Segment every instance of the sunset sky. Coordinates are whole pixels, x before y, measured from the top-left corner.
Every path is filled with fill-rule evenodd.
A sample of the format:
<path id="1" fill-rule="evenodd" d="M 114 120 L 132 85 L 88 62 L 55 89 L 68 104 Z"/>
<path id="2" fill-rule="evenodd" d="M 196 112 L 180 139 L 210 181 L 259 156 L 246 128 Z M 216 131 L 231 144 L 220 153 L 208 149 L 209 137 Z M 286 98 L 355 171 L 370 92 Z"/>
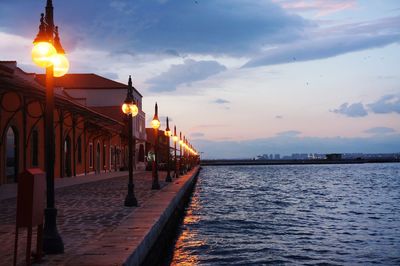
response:
<path id="1" fill-rule="evenodd" d="M 154 102 L 158 101 L 160 116 L 168 116 L 208 158 L 244 158 L 266 153 L 383 152 L 400 152 L 400 1 L 396 0 L 197 0 L 135 0 L 102 0 L 68 1 L 54 0 L 55 22 L 59 26 L 61 40 L 71 62 L 71 73 L 94 73 L 126 83 L 129 75 L 133 76 L 133 84 L 144 96 L 143 106 L 148 119 L 152 117 Z M 0 0 L 0 60 L 16 60 L 22 69 L 29 72 L 43 72 L 31 62 L 30 51 L 46 1 Z"/>

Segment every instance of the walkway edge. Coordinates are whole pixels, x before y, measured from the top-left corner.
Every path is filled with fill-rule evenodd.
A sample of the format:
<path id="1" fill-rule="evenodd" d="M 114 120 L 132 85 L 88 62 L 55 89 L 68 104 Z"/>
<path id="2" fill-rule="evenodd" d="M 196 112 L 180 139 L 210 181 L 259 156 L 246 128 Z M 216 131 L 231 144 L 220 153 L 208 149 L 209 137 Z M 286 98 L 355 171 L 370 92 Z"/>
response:
<path id="1" fill-rule="evenodd" d="M 169 205 L 159 219 L 154 225 L 138 247 L 136 249 L 126 260 L 124 264 L 125 266 L 141 265 L 144 261 L 162 233 L 170 219 L 172 219 L 175 211 L 184 199 L 189 190 L 194 186 L 197 180 L 197 177 L 200 171 L 200 167 L 198 167 L 194 169 L 194 171 L 189 173 L 190 176 L 183 186 L 176 195 L 171 201 Z"/>

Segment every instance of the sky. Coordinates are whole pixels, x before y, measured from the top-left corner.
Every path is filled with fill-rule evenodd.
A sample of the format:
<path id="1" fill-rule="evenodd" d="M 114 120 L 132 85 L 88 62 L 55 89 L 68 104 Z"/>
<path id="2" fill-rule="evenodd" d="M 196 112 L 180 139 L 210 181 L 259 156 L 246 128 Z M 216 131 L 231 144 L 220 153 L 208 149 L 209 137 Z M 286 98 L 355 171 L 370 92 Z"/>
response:
<path id="1" fill-rule="evenodd" d="M 153 116 L 154 102 L 158 102 L 160 115 L 169 117 L 202 154 L 203 158 L 247 158 L 266 153 L 272 154 L 348 152 L 383 153 L 400 151 L 400 0 L 184 0 L 102 0 L 68 1 L 54 0 L 55 22 L 59 27 L 61 41 L 71 63 L 70 73 L 95 73 L 125 83 L 132 74 L 134 86 L 143 94 L 143 107 L 149 119 Z M 18 66 L 27 71 L 42 72 L 31 63 L 30 53 L 32 41 L 37 34 L 40 16 L 46 1 L 0 0 L 0 60 L 17 60 Z"/>

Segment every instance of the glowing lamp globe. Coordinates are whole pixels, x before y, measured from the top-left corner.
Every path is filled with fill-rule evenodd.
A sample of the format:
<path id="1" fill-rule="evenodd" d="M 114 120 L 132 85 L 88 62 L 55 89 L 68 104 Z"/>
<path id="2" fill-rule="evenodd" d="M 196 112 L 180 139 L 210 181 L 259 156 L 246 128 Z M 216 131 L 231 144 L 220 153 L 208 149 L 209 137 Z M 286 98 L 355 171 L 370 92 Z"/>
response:
<path id="1" fill-rule="evenodd" d="M 131 115 L 134 117 L 137 115 L 139 110 L 138 111 L 138 107 L 134 102 L 130 107 Z"/>
<path id="2" fill-rule="evenodd" d="M 130 105 L 129 103 L 125 103 L 121 106 L 123 107 L 121 108 L 123 113 L 126 114 L 130 114 L 131 110 L 130 112 Z"/>
<path id="3" fill-rule="evenodd" d="M 54 64 L 52 59 L 57 53 L 56 49 L 54 47 L 51 43 L 47 42 L 37 42 L 39 43 L 34 43 L 34 45 L 31 54 L 33 62 L 38 66 L 44 68 L 46 68 Z"/>
<path id="4" fill-rule="evenodd" d="M 182 145 L 183 145 L 183 140 L 179 140 L 179 144 Z"/>
<path id="5" fill-rule="evenodd" d="M 65 75 L 68 72 L 69 68 L 69 62 L 65 54 L 56 54 L 56 55 L 52 57 L 52 60 L 54 69 L 53 76 L 56 77 L 61 77 Z"/>
<path id="6" fill-rule="evenodd" d="M 164 132 L 165 136 L 170 137 L 172 135 L 170 130 L 167 130 Z"/>
<path id="7" fill-rule="evenodd" d="M 160 126 L 160 121 L 159 120 L 154 118 L 151 122 L 151 125 L 153 129 L 158 129 Z"/>
<path id="8" fill-rule="evenodd" d="M 138 109 L 137 105 L 133 103 L 125 102 L 122 106 L 122 110 L 124 114 L 131 114 L 133 117 L 137 115 L 138 113 Z"/>
<path id="9" fill-rule="evenodd" d="M 178 136 L 176 135 L 173 136 L 173 141 L 176 142 L 178 141 Z"/>

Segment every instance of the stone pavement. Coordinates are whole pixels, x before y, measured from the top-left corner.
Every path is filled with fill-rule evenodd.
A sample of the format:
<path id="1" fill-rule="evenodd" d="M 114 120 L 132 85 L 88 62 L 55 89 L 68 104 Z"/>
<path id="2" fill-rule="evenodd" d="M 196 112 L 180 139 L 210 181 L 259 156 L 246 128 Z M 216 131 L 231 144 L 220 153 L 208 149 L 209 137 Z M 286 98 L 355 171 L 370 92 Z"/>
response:
<path id="1" fill-rule="evenodd" d="M 113 172 L 97 174 L 92 174 L 73 177 L 59 178 L 55 178 L 55 189 L 59 188 L 73 185 L 87 183 L 121 176 L 127 176 L 129 172 L 125 171 L 116 171 L 118 172 Z M 16 197 L 17 191 L 17 183 L 11 184 L 4 184 L 0 186 L 0 201 L 7 199 Z M 143 171 L 138 171 L 135 173 L 139 173 Z"/>
<path id="2" fill-rule="evenodd" d="M 126 207 L 123 205 L 127 190 L 127 184 L 128 180 L 127 176 L 121 176 L 113 177 L 112 175 L 107 178 L 102 180 L 94 179 L 88 183 L 82 183 L 79 179 L 70 178 L 69 184 L 65 184 L 56 189 L 56 206 L 58 210 L 58 229 L 64 241 L 65 253 L 60 255 L 49 255 L 45 257 L 42 264 L 47 265 L 59 265 L 68 260 L 75 254 L 91 241 L 101 238 L 103 234 L 112 231 L 115 227 L 119 225 L 124 218 L 137 209 L 133 207 Z M 0 201 L 0 265 L 12 265 L 15 228 L 15 218 L 16 198 L 9 198 Z M 134 175 L 135 193 L 140 206 L 147 200 L 158 192 L 151 189 L 151 172 L 141 172 Z M 22 229 L 20 232 L 18 255 L 18 265 L 24 265 L 25 259 L 26 237 L 26 230 Z M 165 173 L 159 171 L 159 177 L 161 188 L 169 183 L 164 182 L 165 177 Z M 32 250 L 35 250 L 36 245 L 35 240 L 32 243 Z M 36 239 L 35 230 L 34 231 L 32 240 Z"/>

